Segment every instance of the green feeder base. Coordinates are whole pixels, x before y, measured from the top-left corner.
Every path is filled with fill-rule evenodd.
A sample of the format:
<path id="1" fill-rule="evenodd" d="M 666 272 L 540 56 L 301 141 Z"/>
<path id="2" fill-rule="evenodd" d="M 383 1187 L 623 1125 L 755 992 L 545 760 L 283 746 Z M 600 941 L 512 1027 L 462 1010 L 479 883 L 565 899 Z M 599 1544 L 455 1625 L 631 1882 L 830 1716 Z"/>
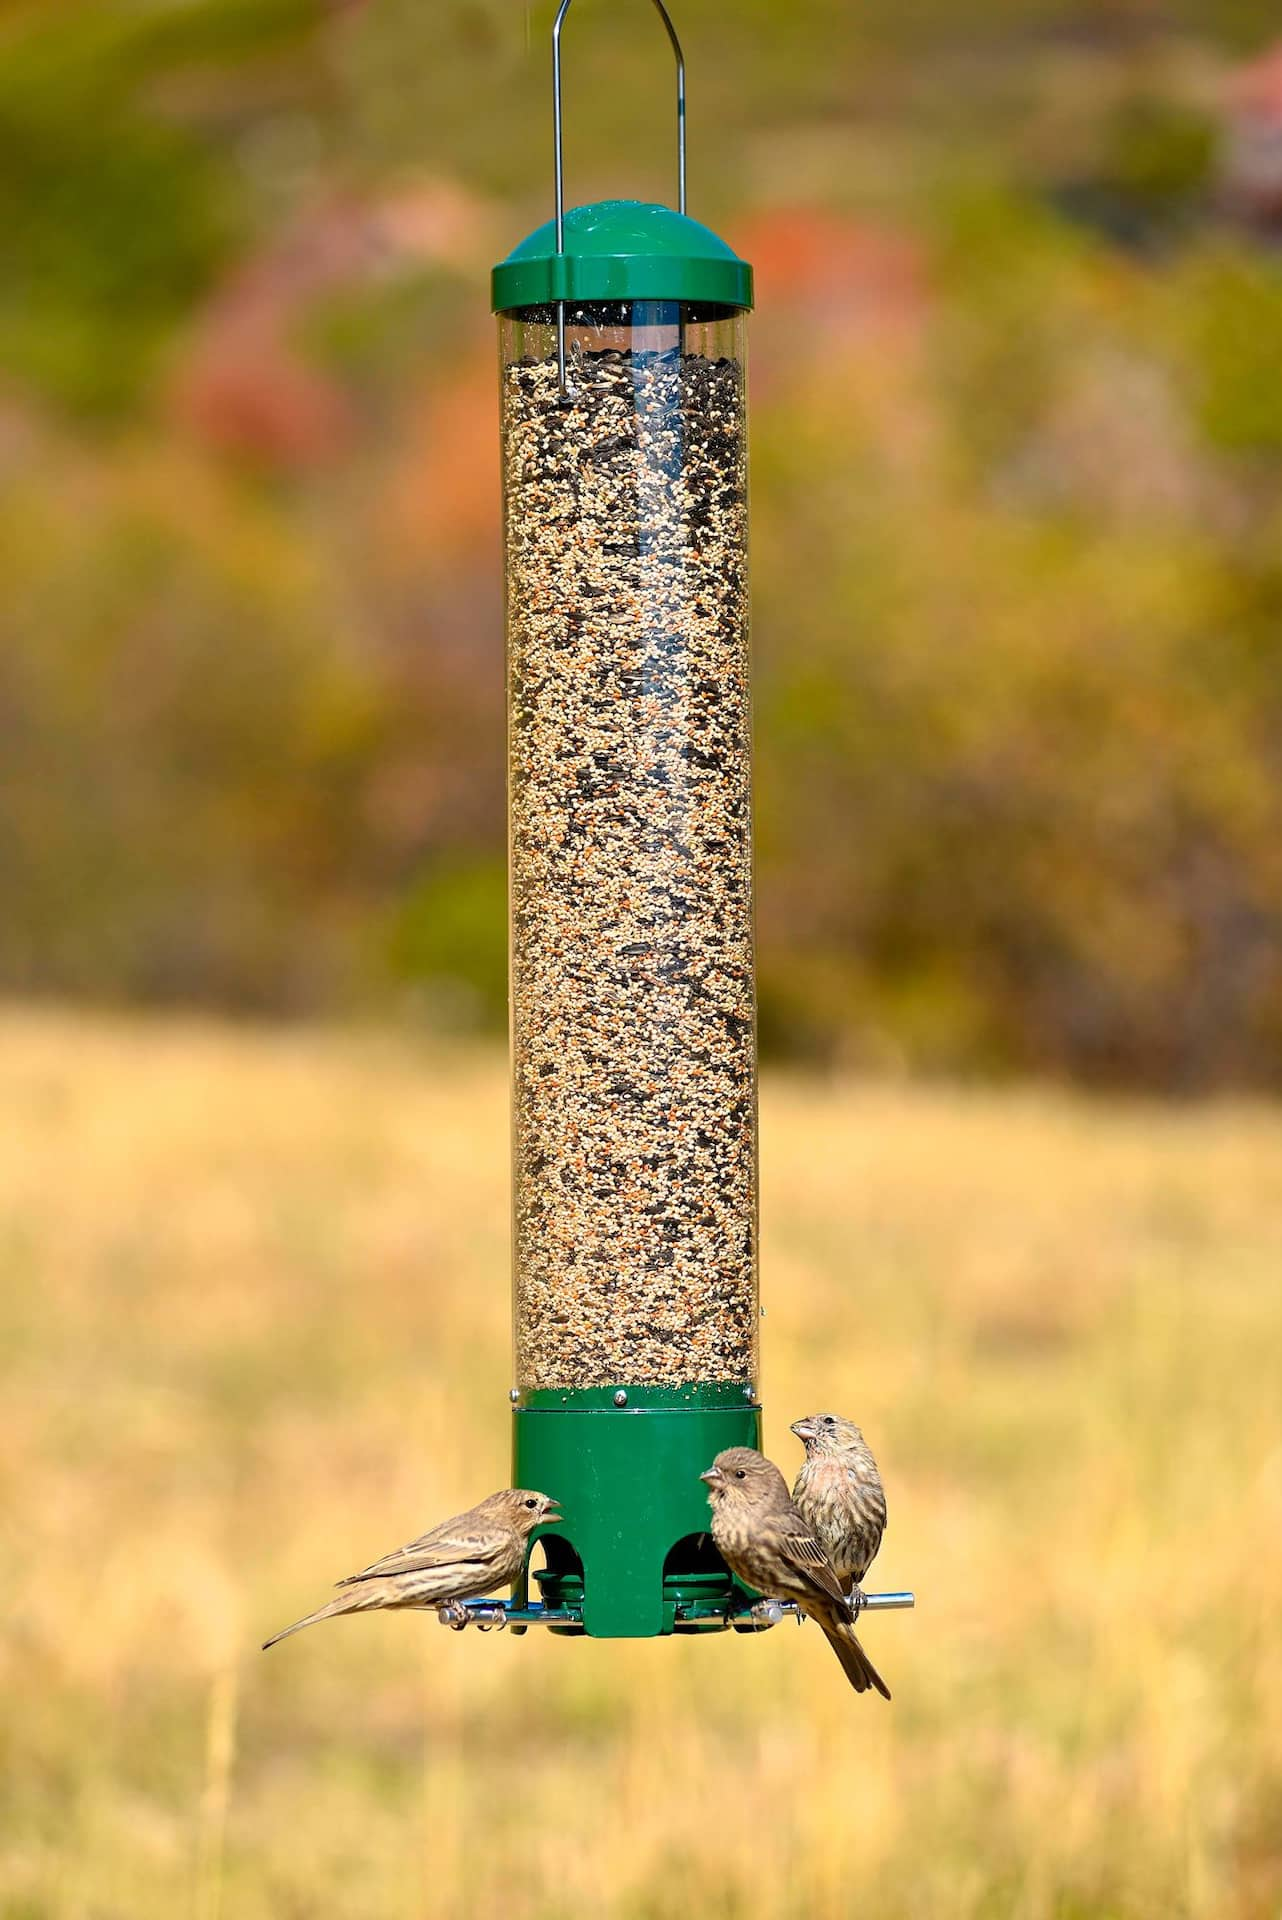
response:
<path id="1" fill-rule="evenodd" d="M 545 1549 L 547 1568 L 537 1574 L 544 1609 L 558 1621 L 550 1631 L 610 1638 L 641 1638 L 729 1624 L 753 1596 L 732 1577 L 710 1541 L 706 1489 L 698 1477 L 721 1449 L 738 1445 L 760 1447 L 761 1411 L 751 1388 L 733 1383 L 668 1389 L 621 1384 L 604 1388 L 522 1394 L 514 1412 L 513 1485 L 545 1491 L 562 1505 L 564 1520 L 535 1534 Z M 516 1589 L 511 1615 L 515 1632 L 528 1602 L 528 1576 Z"/>

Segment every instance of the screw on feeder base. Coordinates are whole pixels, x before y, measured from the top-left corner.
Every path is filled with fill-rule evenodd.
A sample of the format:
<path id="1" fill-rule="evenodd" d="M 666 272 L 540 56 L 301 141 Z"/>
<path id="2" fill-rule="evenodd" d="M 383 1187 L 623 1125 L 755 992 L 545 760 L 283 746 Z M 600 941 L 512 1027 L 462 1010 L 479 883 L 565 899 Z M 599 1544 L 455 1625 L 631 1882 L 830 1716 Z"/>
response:
<path id="1" fill-rule="evenodd" d="M 614 1405 L 621 1408 L 628 1404 L 628 1397 L 627 1392 L 621 1388 L 614 1393 L 613 1397 Z"/>

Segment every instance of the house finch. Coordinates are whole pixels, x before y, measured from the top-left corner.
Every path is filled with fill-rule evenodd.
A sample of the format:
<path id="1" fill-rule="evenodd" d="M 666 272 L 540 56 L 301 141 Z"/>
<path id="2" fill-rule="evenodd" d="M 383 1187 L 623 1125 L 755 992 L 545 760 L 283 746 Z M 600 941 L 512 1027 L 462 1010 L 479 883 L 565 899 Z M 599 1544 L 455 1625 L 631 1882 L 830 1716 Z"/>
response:
<path id="1" fill-rule="evenodd" d="M 775 1465 L 753 1449 L 738 1447 L 722 1451 L 701 1478 L 709 1485 L 713 1541 L 733 1573 L 763 1594 L 792 1601 L 821 1626 L 854 1689 L 860 1693 L 873 1686 L 889 1701 L 890 1691 L 869 1661 L 854 1631 L 854 1613 L 820 1541 L 790 1498 L 784 1478 Z"/>
<path id="2" fill-rule="evenodd" d="M 809 1416 L 792 1424 L 791 1431 L 804 1442 L 806 1456 L 793 1487 L 793 1501 L 822 1543 L 840 1581 L 858 1608 L 863 1598 L 860 1584 L 879 1548 L 887 1522 L 887 1506 L 878 1467 L 859 1427 L 838 1415 L 828 1413 Z"/>
<path id="3" fill-rule="evenodd" d="M 524 1564 L 529 1534 L 540 1524 L 561 1519 L 556 1502 L 544 1494 L 517 1488 L 494 1493 L 473 1509 L 446 1522 L 336 1584 L 345 1590 L 336 1598 L 267 1640 L 263 1650 L 302 1628 L 331 1617 L 372 1610 L 406 1608 L 436 1608 L 448 1602 L 482 1596 L 517 1579 Z"/>

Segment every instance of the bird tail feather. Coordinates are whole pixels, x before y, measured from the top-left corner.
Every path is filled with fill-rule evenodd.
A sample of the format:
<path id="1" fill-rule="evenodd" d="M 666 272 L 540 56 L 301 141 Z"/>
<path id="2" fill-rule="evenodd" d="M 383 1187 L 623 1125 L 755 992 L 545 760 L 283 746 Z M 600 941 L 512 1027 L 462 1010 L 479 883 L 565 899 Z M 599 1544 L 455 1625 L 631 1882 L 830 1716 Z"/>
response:
<path id="1" fill-rule="evenodd" d="M 835 1621 L 823 1623 L 823 1629 L 838 1658 L 851 1685 L 857 1693 L 862 1693 L 873 1687 L 888 1701 L 892 1697 L 887 1685 L 869 1659 L 851 1625 Z"/>
<path id="2" fill-rule="evenodd" d="M 385 1603 L 385 1595 L 377 1589 L 370 1589 L 363 1592 L 359 1591 L 343 1594 L 282 1630 L 263 1643 L 262 1650 L 266 1650 L 285 1638 L 303 1629 L 326 1619 L 348 1614 L 377 1608 Z"/>

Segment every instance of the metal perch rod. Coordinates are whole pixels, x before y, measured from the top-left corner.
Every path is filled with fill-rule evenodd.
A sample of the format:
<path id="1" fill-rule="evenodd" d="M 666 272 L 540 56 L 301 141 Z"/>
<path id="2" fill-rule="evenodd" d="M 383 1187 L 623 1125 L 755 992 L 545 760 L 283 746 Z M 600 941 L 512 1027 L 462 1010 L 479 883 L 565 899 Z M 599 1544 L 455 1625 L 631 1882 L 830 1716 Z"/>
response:
<path id="1" fill-rule="evenodd" d="M 459 1632 L 472 1624 L 485 1631 L 517 1626 L 543 1625 L 576 1628 L 582 1625 L 578 1609 L 550 1607 L 536 1602 L 523 1607 L 496 1599 L 447 1602 L 437 1610 L 440 1623 Z M 694 1628 L 721 1628 L 729 1626 L 742 1631 L 764 1631 L 791 1616 L 801 1625 L 805 1617 L 793 1603 L 765 1597 L 749 1604 L 737 1613 L 677 1605 L 676 1624 Z M 915 1595 L 907 1590 L 862 1595 L 856 1612 L 906 1610 L 915 1608 Z"/>

